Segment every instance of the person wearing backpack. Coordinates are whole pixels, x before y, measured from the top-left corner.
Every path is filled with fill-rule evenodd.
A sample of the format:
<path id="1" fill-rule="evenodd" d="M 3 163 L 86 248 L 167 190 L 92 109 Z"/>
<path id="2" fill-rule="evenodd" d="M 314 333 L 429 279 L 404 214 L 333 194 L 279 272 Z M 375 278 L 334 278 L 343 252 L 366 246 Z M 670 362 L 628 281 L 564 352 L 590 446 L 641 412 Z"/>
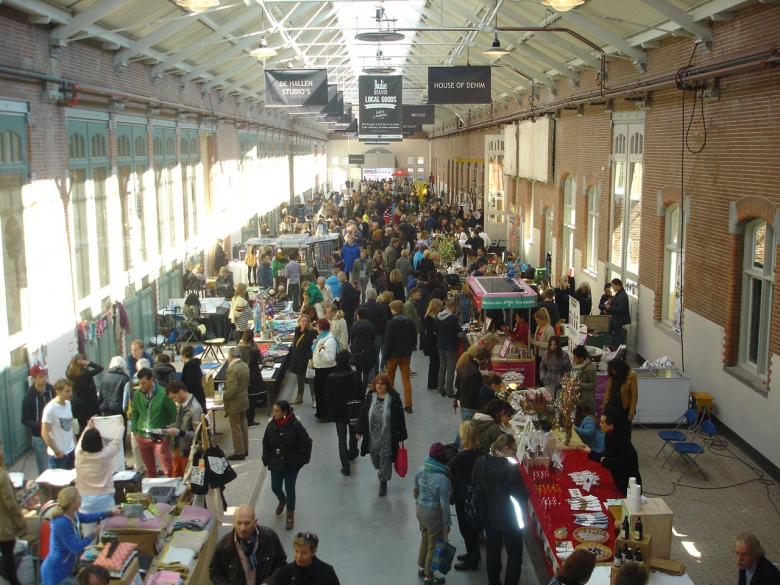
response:
<path id="1" fill-rule="evenodd" d="M 342 349 L 336 356 L 336 368 L 326 379 L 326 394 L 329 404 L 327 420 L 335 422 L 337 431 L 339 453 L 341 464 L 341 474 L 350 476 L 350 462 L 357 458 L 358 454 L 357 440 L 354 434 L 349 432 L 350 410 L 350 402 L 357 401 L 361 405 L 365 391 L 365 387 L 361 387 L 360 377 L 358 373 L 350 367 L 350 361 L 351 355 L 349 349 Z M 347 437 L 349 433 L 349 447 L 347 447 Z"/>
<path id="2" fill-rule="evenodd" d="M 286 400 L 280 400 L 273 405 L 273 418 L 268 424 L 263 439 L 262 462 L 269 469 L 271 476 L 271 487 L 279 502 L 276 508 L 276 516 L 281 515 L 286 505 L 287 511 L 285 529 L 293 530 L 296 499 L 296 483 L 298 474 L 301 468 L 311 460 L 312 441 L 299 419 L 293 413 L 293 408 Z"/>
<path id="3" fill-rule="evenodd" d="M 473 528 L 467 519 L 465 511 L 465 503 L 469 495 L 469 488 L 474 467 L 478 459 L 486 453 L 478 441 L 478 430 L 472 421 L 463 421 L 459 428 L 459 432 L 462 449 L 447 464 L 450 470 L 456 513 L 459 529 L 465 543 L 466 553 L 458 556 L 459 563 L 454 564 L 454 568 L 459 571 L 467 571 L 478 570 L 481 558 L 479 538 L 479 532 Z"/>
<path id="4" fill-rule="evenodd" d="M 431 567 L 436 547 L 436 541 L 444 539 L 451 529 L 450 500 L 451 485 L 450 478 L 450 471 L 446 464 L 446 448 L 442 443 L 437 442 L 432 444 L 423 466 L 418 469 L 415 475 L 413 492 L 416 502 L 416 516 L 420 524 L 421 542 L 418 557 L 418 577 L 424 577 L 424 585 L 439 585 L 445 582 L 444 577 L 436 577 Z"/>
<path id="5" fill-rule="evenodd" d="M 521 504 L 528 500 L 529 493 L 523 481 L 516 455 L 516 441 L 511 434 L 503 434 L 491 445 L 489 454 L 482 456 L 475 464 L 472 476 L 472 482 L 478 482 L 484 492 L 486 508 L 485 528 L 487 544 L 486 549 L 486 565 L 489 585 L 518 585 L 520 580 L 523 551 L 523 529 L 524 524 L 521 511 Z M 500 577 L 502 569 L 501 553 L 503 543 L 507 550 L 507 566 L 503 582 Z"/>
<path id="6" fill-rule="evenodd" d="M 333 371 L 336 365 L 335 356 L 341 348 L 337 339 L 331 332 L 331 322 L 324 318 L 315 321 L 315 328 L 318 334 L 312 346 L 312 362 L 315 373 L 315 384 L 314 389 L 316 408 L 315 417 L 321 420 L 326 418 L 329 408 L 326 392 L 326 379 Z"/>

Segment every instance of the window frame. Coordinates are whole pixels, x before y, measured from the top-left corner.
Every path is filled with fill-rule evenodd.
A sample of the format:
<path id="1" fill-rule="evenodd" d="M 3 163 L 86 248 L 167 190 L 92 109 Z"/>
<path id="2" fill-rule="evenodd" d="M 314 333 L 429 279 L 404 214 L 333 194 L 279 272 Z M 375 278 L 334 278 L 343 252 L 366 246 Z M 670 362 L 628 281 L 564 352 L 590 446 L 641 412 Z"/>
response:
<path id="1" fill-rule="evenodd" d="M 662 291 L 662 304 L 661 321 L 670 326 L 679 335 L 679 327 L 675 328 L 673 314 L 675 302 L 675 293 L 678 286 L 678 269 L 682 258 L 683 248 L 680 238 L 682 213 L 680 205 L 674 202 L 665 209 L 664 234 L 663 284 Z"/>
<path id="2" fill-rule="evenodd" d="M 569 174 L 564 181 L 562 229 L 562 237 L 561 274 L 566 274 L 570 268 L 574 267 L 574 253 L 575 246 L 574 239 L 576 231 L 576 182 L 573 175 Z"/>
<path id="3" fill-rule="evenodd" d="M 586 264 L 588 269 L 595 273 L 598 273 L 598 248 L 599 230 L 600 208 L 600 189 L 596 185 L 587 190 L 588 204 L 588 221 L 586 251 Z"/>
<path id="4" fill-rule="evenodd" d="M 745 226 L 743 262 L 743 278 L 738 362 L 739 366 L 754 375 L 766 380 L 769 368 L 773 293 L 776 246 L 776 238 L 774 229 L 770 223 L 760 219 L 754 219 Z M 758 319 L 757 346 L 758 352 L 756 364 L 750 361 L 749 350 L 753 295 L 751 293 L 755 282 L 761 282 L 762 286 Z M 754 266 L 754 256 L 756 249 L 756 232 L 762 225 L 765 226 L 764 264 L 761 268 Z"/>

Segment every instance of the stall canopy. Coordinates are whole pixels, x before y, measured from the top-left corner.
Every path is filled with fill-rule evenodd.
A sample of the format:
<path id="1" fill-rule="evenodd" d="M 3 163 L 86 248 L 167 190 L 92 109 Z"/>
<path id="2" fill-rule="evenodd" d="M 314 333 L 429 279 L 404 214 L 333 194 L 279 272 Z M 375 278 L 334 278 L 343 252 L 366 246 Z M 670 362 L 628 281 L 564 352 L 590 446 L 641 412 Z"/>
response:
<path id="1" fill-rule="evenodd" d="M 533 308 L 537 302 L 537 293 L 521 279 L 498 276 L 494 277 L 468 277 L 467 282 L 473 298 L 478 309 L 508 309 Z"/>

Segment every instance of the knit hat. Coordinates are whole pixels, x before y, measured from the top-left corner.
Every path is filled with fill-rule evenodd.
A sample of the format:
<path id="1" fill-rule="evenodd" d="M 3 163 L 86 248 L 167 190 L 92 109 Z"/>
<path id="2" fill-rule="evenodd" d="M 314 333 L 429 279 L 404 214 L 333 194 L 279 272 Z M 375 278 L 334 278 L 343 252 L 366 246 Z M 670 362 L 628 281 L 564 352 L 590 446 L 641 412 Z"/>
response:
<path id="1" fill-rule="evenodd" d="M 446 462 L 446 450 L 444 445 L 440 442 L 436 442 L 431 445 L 429 453 L 429 457 L 430 457 L 442 463 Z"/>

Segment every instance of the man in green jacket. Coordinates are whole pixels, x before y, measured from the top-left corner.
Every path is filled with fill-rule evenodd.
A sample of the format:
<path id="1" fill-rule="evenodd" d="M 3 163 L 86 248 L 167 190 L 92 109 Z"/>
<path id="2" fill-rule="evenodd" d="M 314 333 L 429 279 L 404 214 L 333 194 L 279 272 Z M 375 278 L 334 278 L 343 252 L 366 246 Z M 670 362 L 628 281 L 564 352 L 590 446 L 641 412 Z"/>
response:
<path id="1" fill-rule="evenodd" d="M 275 255 L 271 264 L 271 274 L 274 280 L 275 288 L 279 288 L 280 284 L 285 284 L 286 280 L 284 276 L 285 267 L 289 260 L 284 255 L 280 247 Z"/>
<path id="2" fill-rule="evenodd" d="M 153 371 L 149 368 L 142 368 L 137 375 L 140 391 L 136 391 L 132 401 L 131 424 L 131 432 L 135 437 L 144 465 L 147 478 L 158 478 L 155 457 L 155 452 L 160 460 L 165 476 L 172 477 L 173 472 L 173 460 L 167 436 L 163 437 L 149 433 L 150 429 L 165 429 L 173 424 L 176 419 L 176 407 L 174 403 L 166 394 L 165 389 L 156 383 Z"/>
<path id="3" fill-rule="evenodd" d="M 422 294 L 419 288 L 415 286 L 409 292 L 409 297 L 404 306 L 404 315 L 408 317 L 414 324 L 418 337 L 419 337 L 421 330 L 421 325 L 419 317 L 418 307 L 417 305 L 421 298 Z"/>
<path id="4" fill-rule="evenodd" d="M 248 391 L 250 376 L 248 365 L 241 360 L 241 352 L 236 346 L 229 349 L 228 360 L 228 366 L 224 393 L 223 398 L 225 410 L 229 417 L 233 441 L 234 454 L 226 458 L 231 461 L 240 461 L 245 459 L 248 452 L 248 434 L 247 411 L 249 407 Z"/>

